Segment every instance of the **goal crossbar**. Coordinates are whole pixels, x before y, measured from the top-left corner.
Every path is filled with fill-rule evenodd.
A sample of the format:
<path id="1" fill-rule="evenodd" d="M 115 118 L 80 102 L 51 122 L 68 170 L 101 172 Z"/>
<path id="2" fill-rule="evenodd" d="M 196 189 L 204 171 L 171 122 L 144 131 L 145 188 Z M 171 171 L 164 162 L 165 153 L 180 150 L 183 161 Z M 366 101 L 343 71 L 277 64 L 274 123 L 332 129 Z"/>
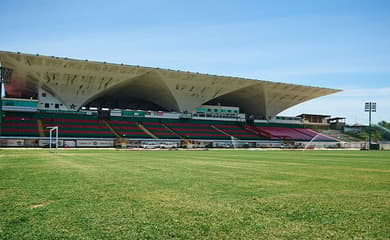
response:
<path id="1" fill-rule="evenodd" d="M 52 152 L 53 136 L 53 131 L 55 131 L 55 141 L 54 141 L 56 148 L 56 154 L 58 154 L 58 128 L 59 130 L 58 126 L 50 126 L 46 128 L 50 129 L 49 130 L 49 146 L 50 152 Z"/>

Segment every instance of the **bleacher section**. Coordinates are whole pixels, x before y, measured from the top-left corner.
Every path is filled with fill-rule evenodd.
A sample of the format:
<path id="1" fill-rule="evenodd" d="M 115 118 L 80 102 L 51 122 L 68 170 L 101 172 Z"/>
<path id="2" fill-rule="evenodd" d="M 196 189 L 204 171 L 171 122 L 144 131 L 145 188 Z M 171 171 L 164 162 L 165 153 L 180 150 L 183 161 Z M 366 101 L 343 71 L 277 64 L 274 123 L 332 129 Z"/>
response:
<path id="1" fill-rule="evenodd" d="M 22 116 L 19 114 L 15 114 L 11 112 L 3 112 L 2 124 L 1 129 L 1 135 L 4 136 L 18 136 L 35 137 L 39 137 L 39 134 L 37 124 L 37 120 L 35 116 L 35 114 L 27 113 L 23 114 Z"/>
<path id="2" fill-rule="evenodd" d="M 257 127 L 259 130 L 267 133 L 271 135 L 272 136 L 271 139 L 279 139 L 296 140 L 300 140 L 309 141 L 313 138 L 305 134 L 303 134 L 299 132 L 292 128 L 271 127 Z"/>
<path id="3" fill-rule="evenodd" d="M 46 127 L 54 126 L 58 126 L 60 130 L 59 133 L 59 137 L 71 137 L 94 138 L 115 138 L 114 134 L 105 124 L 102 120 L 98 120 L 95 115 L 70 114 L 52 113 L 40 113 L 39 116 L 42 121 L 43 126 L 45 130 L 45 135 L 48 136 L 50 131 Z"/>
<path id="4" fill-rule="evenodd" d="M 141 128 L 139 128 L 136 122 L 137 120 L 138 122 L 140 118 L 116 117 L 111 117 L 111 120 L 108 122 L 115 131 L 123 137 L 128 138 L 150 138 L 150 136 L 144 132 Z"/>
<path id="5" fill-rule="evenodd" d="M 144 119 L 146 120 L 142 120 L 142 125 L 148 130 L 156 136 L 161 139 L 178 139 L 181 137 L 178 135 L 171 131 L 160 122 L 156 119 Z"/>
<path id="6" fill-rule="evenodd" d="M 171 129 L 185 138 L 190 139 L 216 139 L 227 140 L 231 137 L 216 130 L 210 126 L 214 121 L 192 120 L 180 120 L 168 119 L 164 119 L 165 125 Z"/>
<path id="7" fill-rule="evenodd" d="M 288 125 L 280 124 L 275 124 L 270 126 L 263 126 L 265 125 L 247 127 L 252 129 L 260 135 L 272 140 L 288 140 L 309 141 L 313 140 L 318 141 L 335 141 L 335 139 L 318 133 L 313 130 L 305 128 L 301 126 L 292 125 L 289 128 Z"/>
<path id="8" fill-rule="evenodd" d="M 313 139 L 317 141 L 336 141 L 338 140 L 332 137 L 326 135 L 315 131 L 310 129 L 304 128 L 296 128 L 295 130 L 307 135 L 311 137 L 311 139 Z"/>
<path id="9" fill-rule="evenodd" d="M 127 117 L 111 116 L 110 120 L 102 120 L 98 119 L 97 115 L 83 113 L 39 112 L 11 112 L 5 111 L 3 115 L 2 127 L 1 132 L 2 136 L 18 136 L 39 137 L 39 124 L 41 121 L 45 136 L 49 136 L 49 131 L 46 127 L 55 126 L 59 126 L 59 137 L 90 138 L 134 138 L 149 139 L 153 138 L 164 139 L 198 139 L 221 140 L 231 140 L 231 137 L 241 140 L 280 140 L 303 141 L 337 141 L 336 139 L 319 133 L 311 129 L 305 128 L 301 125 L 266 123 L 257 123 L 254 125 L 244 124 L 236 122 L 209 120 L 179 119 L 148 118 L 140 117 Z"/>
<path id="10" fill-rule="evenodd" d="M 233 137 L 243 140 L 259 140 L 266 139 L 246 130 L 241 126 L 236 124 L 233 124 L 229 122 L 225 122 L 221 124 L 213 124 L 215 125 L 212 125 Z"/>

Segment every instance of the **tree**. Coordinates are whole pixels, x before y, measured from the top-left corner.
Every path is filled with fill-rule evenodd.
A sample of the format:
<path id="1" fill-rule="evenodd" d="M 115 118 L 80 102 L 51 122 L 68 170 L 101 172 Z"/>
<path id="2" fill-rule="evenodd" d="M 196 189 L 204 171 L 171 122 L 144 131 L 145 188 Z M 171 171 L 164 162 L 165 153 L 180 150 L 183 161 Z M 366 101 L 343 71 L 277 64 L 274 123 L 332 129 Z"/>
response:
<path id="1" fill-rule="evenodd" d="M 388 129 L 390 129 L 390 122 L 382 121 L 381 120 L 378 124 L 378 125 Z"/>
<path id="2" fill-rule="evenodd" d="M 382 134 L 382 139 L 385 140 L 390 140 L 390 122 L 382 121 L 380 122 L 379 122 L 377 126 L 379 130 Z"/>

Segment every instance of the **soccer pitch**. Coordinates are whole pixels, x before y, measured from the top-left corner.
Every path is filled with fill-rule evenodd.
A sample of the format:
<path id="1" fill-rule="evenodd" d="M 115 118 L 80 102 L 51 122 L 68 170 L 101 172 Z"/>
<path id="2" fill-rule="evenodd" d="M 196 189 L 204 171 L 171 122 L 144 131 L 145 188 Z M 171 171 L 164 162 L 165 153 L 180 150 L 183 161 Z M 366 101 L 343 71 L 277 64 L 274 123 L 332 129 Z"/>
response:
<path id="1" fill-rule="evenodd" d="M 61 150 L 57 156 L 45 150 L 0 150 L 0 239 L 237 239 L 390 239 L 390 151 L 249 151 L 243 150 L 187 151 L 138 151 L 90 150 Z"/>

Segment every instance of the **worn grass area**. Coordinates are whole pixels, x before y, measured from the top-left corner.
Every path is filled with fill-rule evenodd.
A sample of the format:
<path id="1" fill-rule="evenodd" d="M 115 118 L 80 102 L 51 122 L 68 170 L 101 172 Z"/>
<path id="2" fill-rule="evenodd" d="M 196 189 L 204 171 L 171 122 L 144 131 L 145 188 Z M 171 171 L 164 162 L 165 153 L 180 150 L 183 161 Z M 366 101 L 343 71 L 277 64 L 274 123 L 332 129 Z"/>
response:
<path id="1" fill-rule="evenodd" d="M 165 151 L 133 152 L 103 150 L 72 150 L 60 151 L 58 158 L 44 150 L 0 150 L 0 239 L 237 239 L 390 239 L 390 152 L 366 151 Z"/>

